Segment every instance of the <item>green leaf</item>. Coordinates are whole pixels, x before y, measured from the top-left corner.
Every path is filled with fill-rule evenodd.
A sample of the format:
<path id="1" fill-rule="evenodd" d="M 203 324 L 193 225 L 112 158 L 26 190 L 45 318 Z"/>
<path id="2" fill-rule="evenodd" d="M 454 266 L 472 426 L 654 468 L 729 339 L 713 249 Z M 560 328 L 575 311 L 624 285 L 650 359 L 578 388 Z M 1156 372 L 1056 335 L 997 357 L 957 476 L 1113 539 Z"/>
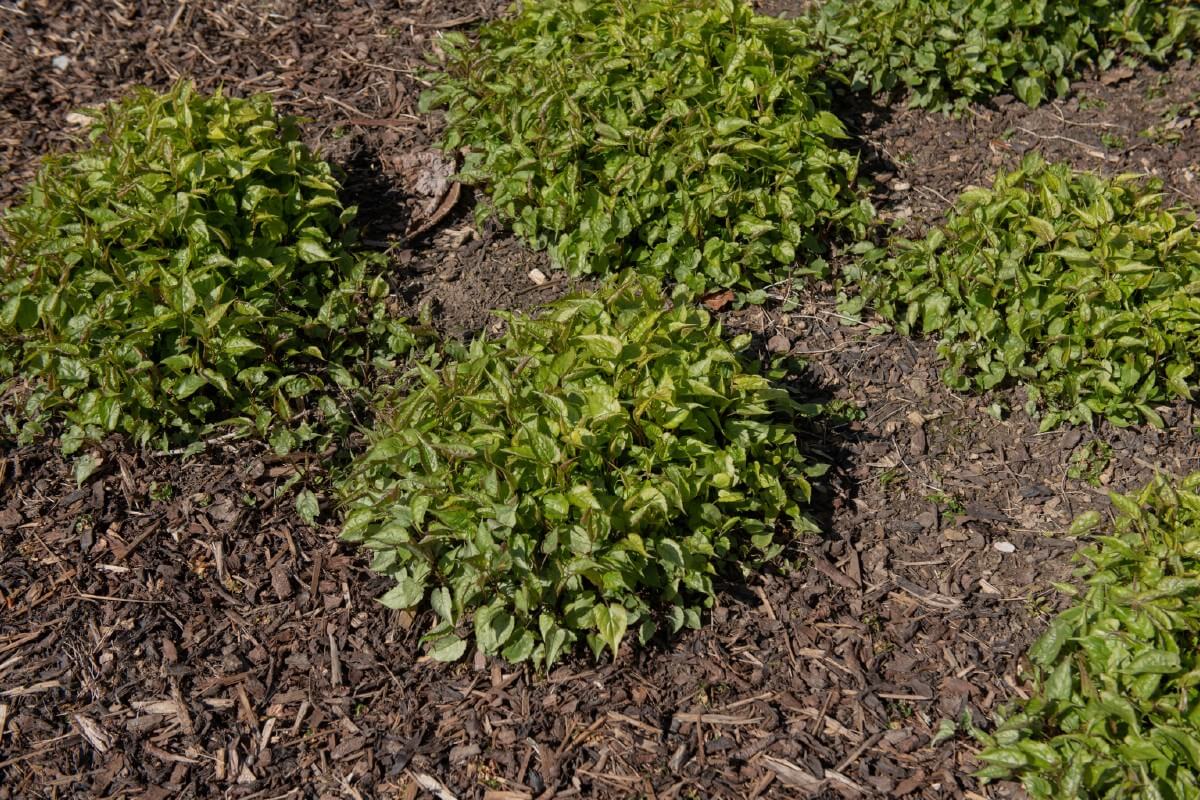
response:
<path id="1" fill-rule="evenodd" d="M 949 719 L 942 719 L 939 724 L 935 734 L 931 739 L 929 745 L 931 748 L 935 748 L 944 742 L 954 738 L 958 732 L 958 727 L 954 721 Z"/>
<path id="2" fill-rule="evenodd" d="M 333 257 L 320 242 L 310 238 L 302 238 L 296 242 L 296 250 L 301 260 L 305 263 L 316 263 L 332 261 Z"/>
<path id="3" fill-rule="evenodd" d="M 588 352 L 598 358 L 614 360 L 620 357 L 623 345 L 618 337 L 606 335 L 590 334 L 580 336 L 579 340 Z"/>
<path id="4" fill-rule="evenodd" d="M 295 504 L 298 516 L 308 525 L 315 525 L 316 520 L 320 513 L 320 507 L 319 502 L 315 494 L 310 489 L 304 489 L 297 493 Z"/>
<path id="5" fill-rule="evenodd" d="M 427 651 L 430 658 L 440 662 L 451 662 L 459 660 L 465 653 L 467 645 L 466 641 L 453 635 L 441 637 L 431 642 Z"/>
<path id="6" fill-rule="evenodd" d="M 1074 537 L 1086 535 L 1096 528 L 1102 520 L 1100 513 L 1094 510 L 1091 510 L 1079 515 L 1073 522 L 1068 531 L 1068 535 Z"/>
<path id="7" fill-rule="evenodd" d="M 1027 225 L 1043 243 L 1051 243 L 1056 237 L 1056 233 L 1054 228 L 1050 223 L 1045 220 L 1035 216 L 1030 216 L 1027 220 Z"/>
<path id="8" fill-rule="evenodd" d="M 751 125 L 749 120 L 737 118 L 725 118 L 717 121 L 715 128 L 716 135 L 722 137 L 728 136 L 731 134 Z"/>
<path id="9" fill-rule="evenodd" d="M 1151 673 L 1156 674 L 1170 674 L 1181 670 L 1180 658 L 1178 653 L 1152 649 L 1141 653 L 1135 658 L 1126 670 L 1130 674 L 1138 675 Z"/>
<path id="10" fill-rule="evenodd" d="M 1023 102 L 1032 107 L 1036 107 L 1040 105 L 1045 96 L 1043 86 L 1040 80 L 1032 77 L 1023 76 L 1015 79 L 1013 82 L 1013 87 L 1016 94 Z"/>
<path id="11" fill-rule="evenodd" d="M 73 464 L 73 476 L 77 486 L 81 486 L 93 475 L 99 470 L 103 463 L 103 460 L 91 454 L 86 453 L 75 458 Z"/>
<path id="12" fill-rule="evenodd" d="M 515 619 L 499 605 L 491 605 L 481 608 L 475 615 L 476 642 L 485 654 L 494 655 L 508 642 L 515 629 Z"/>
<path id="13" fill-rule="evenodd" d="M 615 660 L 620 644 L 627 629 L 628 619 L 625 609 L 618 605 L 613 604 L 606 606 L 597 604 L 593 611 L 595 623 L 601 640 L 608 646 Z"/>
<path id="14" fill-rule="evenodd" d="M 189 397 L 197 391 L 208 384 L 207 379 L 201 375 L 189 374 L 181 377 L 175 384 L 175 388 L 174 393 L 176 398 L 181 400 Z"/>
<path id="15" fill-rule="evenodd" d="M 528 659 L 533 653 L 535 646 L 535 638 L 533 632 L 528 630 L 523 630 L 511 638 L 511 643 L 503 650 L 502 655 L 509 663 L 519 663 Z"/>
<path id="16" fill-rule="evenodd" d="M 661 539 L 656 544 L 656 549 L 659 556 L 663 562 L 677 568 L 683 568 L 685 564 L 682 550 L 676 542 L 668 539 Z"/>
<path id="17" fill-rule="evenodd" d="M 1052 622 L 1049 628 L 1036 642 L 1029 650 L 1029 659 L 1036 664 L 1046 666 L 1054 663 L 1063 647 L 1074 631 L 1070 621 L 1060 616 Z"/>
<path id="18" fill-rule="evenodd" d="M 391 589 L 379 598 L 378 602 L 390 609 L 409 609 L 415 607 L 424 599 L 424 585 L 405 574 L 397 577 L 397 584 Z"/>
<path id="19" fill-rule="evenodd" d="M 545 664 L 547 668 L 556 663 L 570 640 L 568 633 L 554 622 L 553 618 L 546 613 L 539 616 L 539 629 L 545 649 Z"/>
<path id="20" fill-rule="evenodd" d="M 235 357 L 263 351 L 263 346 L 245 337 L 235 335 L 224 339 L 222 343 L 225 352 Z"/>

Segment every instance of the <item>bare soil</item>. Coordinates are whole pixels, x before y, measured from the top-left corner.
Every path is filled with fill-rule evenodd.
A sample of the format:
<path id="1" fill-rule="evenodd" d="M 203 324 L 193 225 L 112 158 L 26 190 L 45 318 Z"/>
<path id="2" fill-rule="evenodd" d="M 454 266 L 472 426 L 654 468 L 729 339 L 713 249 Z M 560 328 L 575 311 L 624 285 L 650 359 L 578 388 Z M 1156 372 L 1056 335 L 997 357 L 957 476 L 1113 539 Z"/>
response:
<path id="1" fill-rule="evenodd" d="M 745 584 L 725 586 L 705 628 L 598 665 L 582 653 L 544 677 L 479 657 L 449 667 L 421 660 L 418 640 L 429 620 L 384 609 L 372 601 L 386 588 L 359 553 L 338 543 L 333 498 L 322 497 L 322 519 L 308 526 L 295 513 L 288 481 L 326 468 L 318 454 L 280 459 L 254 443 L 216 446 L 191 459 L 147 453 L 115 439 L 96 449 L 104 467 L 80 488 L 52 440 L 28 447 L 0 443 L 0 798 L 119 797 L 543 798 L 558 797 L 1016 797 L 1018 789 L 975 782 L 972 741 L 962 734 L 931 745 L 941 723 L 969 713 L 979 723 L 1022 694 L 1021 655 L 1062 602 L 1049 583 L 1069 578 L 1076 543 L 1062 535 L 1074 514 L 1107 507 L 1106 490 L 1136 487 L 1158 470 L 1186 475 L 1200 460 L 1191 406 L 1166 409 L 1167 430 L 1065 429 L 1039 435 L 1016 390 L 978 398 L 946 390 L 932 344 L 877 331 L 838 314 L 831 286 L 785 288 L 766 307 L 721 311 L 729 328 L 752 332 L 761 352 L 785 350 L 807 362 L 793 386 L 800 395 L 839 402 L 844 412 L 809 430 L 807 448 L 835 465 L 813 504 L 824 511 L 824 535 L 798 542 L 775 568 Z M 75 108 L 115 97 L 132 84 L 167 85 L 181 75 L 238 93 L 268 91 L 289 111 L 306 115 L 308 141 L 342 167 L 372 244 L 388 251 L 409 313 L 428 304 L 440 329 L 465 336 L 494 327 L 490 310 L 528 308 L 567 290 L 571 282 L 493 223 L 475 228 L 470 194 L 443 180 L 452 165 L 433 149 L 439 118 L 416 114 L 423 60 L 440 30 L 466 29 L 499 11 L 492 2 L 157 2 L 97 4 L 27 0 L 0 4 L 0 208 L 14 201 L 44 152 L 70 145 Z M 938 219 L 956 193 L 1031 149 L 1091 169 L 1155 173 L 1181 202 L 1200 203 L 1200 139 L 1194 127 L 1200 70 L 1182 66 L 1109 72 L 1081 82 L 1069 98 L 1034 111 L 1003 98 L 958 120 L 909 110 L 899 102 L 845 103 L 844 116 L 857 134 L 880 211 L 915 233 Z"/>

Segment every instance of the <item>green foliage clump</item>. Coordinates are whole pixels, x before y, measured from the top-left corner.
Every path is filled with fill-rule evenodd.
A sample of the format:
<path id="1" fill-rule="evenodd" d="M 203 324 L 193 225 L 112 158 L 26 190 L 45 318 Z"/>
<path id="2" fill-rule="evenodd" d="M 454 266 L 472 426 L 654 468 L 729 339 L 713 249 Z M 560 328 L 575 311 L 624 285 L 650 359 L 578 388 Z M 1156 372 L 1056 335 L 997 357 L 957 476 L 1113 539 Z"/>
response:
<path id="1" fill-rule="evenodd" d="M 1135 496 L 1112 495 L 1112 502 L 1119 513 L 1113 534 L 1097 537 L 1095 545 L 1082 552 L 1084 589 L 1076 603 L 1058 617 L 1030 650 L 1032 696 L 1000 719 L 994 735 L 980 735 L 986 745 L 979 757 L 988 765 L 978 775 L 987 778 L 1018 778 L 1038 800 L 1069 800 L 1085 798 L 1200 798 L 1200 493 L 1199 472 L 1184 480 L 1177 489 L 1162 476 Z M 1093 529 L 1100 517 L 1092 511 L 1075 522 L 1076 532 Z"/>
<path id="2" fill-rule="evenodd" d="M 24 408 L 8 420 L 28 438 L 50 419 L 65 421 L 64 450 L 119 430 L 139 442 L 193 440 L 218 426 L 238 426 L 270 435 L 281 451 L 349 423 L 341 394 L 356 388 L 373 352 L 402 352 L 411 342 L 403 325 L 388 321 L 380 303 L 389 287 L 378 275 L 379 260 L 352 253 L 349 226 L 356 209 L 342 206 L 330 167 L 301 144 L 295 119 L 277 116 L 267 96 L 244 99 L 200 95 L 183 82 L 164 95 L 145 90 L 96 111 L 82 150 L 48 157 L 22 202 L 0 218 L 0 374 L 26 383 Z"/>
<path id="3" fill-rule="evenodd" d="M 566 298 L 544 308 L 539 316 L 506 315 L 508 330 L 497 341 L 480 338 L 438 371 L 418 364 L 411 389 L 380 406 L 370 448 L 339 483 L 348 506 L 343 537 L 376 551 L 373 567 L 398 582 L 381 600 L 391 608 L 433 607 L 438 623 L 424 638 L 434 659 L 459 659 L 468 645 L 454 630 L 473 613 L 474 640 L 483 652 L 547 667 L 582 637 L 598 657 L 606 647 L 614 654 L 628 629 L 644 643 L 662 622 L 673 631 L 697 625 L 719 571 L 748 566 L 777 554 L 776 529 L 785 522 L 794 532 L 816 529 L 802 510 L 810 498 L 809 478 L 821 471 L 798 451 L 794 417 L 815 412 L 750 370 L 737 353 L 749 337 L 727 344 L 707 312 L 686 302 L 682 288 L 669 300 L 656 279 L 640 275 L 603 287 L 597 295 Z"/>
<path id="4" fill-rule="evenodd" d="M 533 247 L 548 246 L 554 260 L 572 274 L 614 272 L 630 266 L 648 274 L 671 277 L 699 292 L 712 287 L 758 287 L 773 280 L 772 270 L 793 265 L 798 254 L 820 254 L 824 233 L 845 229 L 862 231 L 871 209 L 854 188 L 857 158 L 835 146 L 846 135 L 841 122 L 828 111 L 829 95 L 820 73 L 820 53 L 809 47 L 807 36 L 796 24 L 757 15 L 741 0 L 648 1 L 631 4 L 613 0 L 528 0 L 515 15 L 483 26 L 474 45 L 461 36 L 444 37 L 445 72 L 431 76 L 436 88 L 422 99 L 424 107 L 447 106 L 447 149 L 469 148 L 460 178 L 488 189 L 492 206 Z"/>
<path id="5" fill-rule="evenodd" d="M 846 73 L 855 88 L 877 92 L 908 89 L 912 106 L 944 111 L 963 111 L 972 100 L 982 100 L 1010 90 L 1031 107 L 1068 91 L 1070 80 L 1087 66 L 1108 67 L 1120 54 L 1132 54 L 1160 64 L 1172 57 L 1190 58 L 1200 34 L 1200 10 L 1192 0 L 1074 0 L 1068 3 L 1039 0 L 828 0 L 813 13 L 815 33 L 835 55 L 837 67 Z"/>
<path id="6" fill-rule="evenodd" d="M 990 389 L 1012 378 L 1027 385 L 1031 412 L 1045 405 L 1042 427 L 1047 430 L 1065 420 L 1090 423 L 1099 415 L 1120 426 L 1144 420 L 1162 426 L 1152 405 L 1190 396 L 1195 384 L 1195 359 L 1200 350 L 1200 235 L 1192 212 L 1165 206 L 1157 183 L 1130 175 L 1106 178 L 1028 156 L 1017 170 L 999 173 L 991 189 L 969 189 L 960 197 L 945 223 L 920 241 L 898 241 L 894 257 L 869 256 L 848 273 L 863 283 L 865 296 L 903 332 L 919 331 L 941 337 L 939 353 L 950 362 L 942 376 L 954 389 Z"/>

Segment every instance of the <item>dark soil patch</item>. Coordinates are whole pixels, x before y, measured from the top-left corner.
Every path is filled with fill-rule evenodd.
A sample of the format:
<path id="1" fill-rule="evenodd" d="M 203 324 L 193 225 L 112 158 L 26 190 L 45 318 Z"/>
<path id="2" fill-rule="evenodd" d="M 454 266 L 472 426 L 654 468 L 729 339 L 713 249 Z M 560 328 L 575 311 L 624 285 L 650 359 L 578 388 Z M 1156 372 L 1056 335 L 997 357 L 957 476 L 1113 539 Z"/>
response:
<path id="1" fill-rule="evenodd" d="M 553 269 L 545 252 L 532 252 L 506 232 L 489 223 L 482 232 L 473 227 L 467 213 L 456 228 L 452 226 L 437 236 L 431 246 L 420 250 L 401 250 L 394 259 L 407 268 L 397 274 L 403 275 L 401 291 L 409 306 L 409 314 L 416 317 L 423 305 L 430 304 L 437 328 L 455 335 L 484 330 L 496 332 L 500 321 L 490 315 L 493 309 L 524 310 L 561 296 L 578 283 Z M 531 274 L 543 282 L 535 282 Z"/>
<path id="2" fill-rule="evenodd" d="M 961 119 L 897 106 L 872 108 L 855 115 L 854 125 L 879 163 L 891 166 L 874 172 L 880 190 L 875 198 L 885 216 L 898 220 L 908 233 L 918 233 L 939 220 L 955 196 L 969 185 L 988 185 L 997 168 L 1017 165 L 1023 155 L 1033 150 L 1052 160 L 1111 175 L 1129 172 L 1160 178 L 1171 201 L 1200 207 L 1200 70 L 1195 63 L 1179 63 L 1165 70 L 1143 65 L 1135 69 L 1117 68 L 1073 84 L 1071 95 L 1033 110 L 1010 97 L 999 97 L 991 107 L 975 106 Z"/>
<path id="3" fill-rule="evenodd" d="M 978 722 L 1021 693 L 1020 656 L 1061 601 L 1048 585 L 1068 576 L 1075 543 L 1060 536 L 1074 514 L 1106 508 L 1105 489 L 1137 487 L 1158 468 L 1186 475 L 1200 459 L 1190 407 L 1167 409 L 1168 430 L 1065 430 L 1042 435 L 1020 410 L 995 420 L 986 410 L 995 401 L 1020 409 L 1019 392 L 967 398 L 944 389 L 931 343 L 880 334 L 838 316 L 828 291 L 813 291 L 791 312 L 760 308 L 725 313 L 729 325 L 808 361 L 796 391 L 861 409 L 816 425 L 808 447 L 835 465 L 814 503 L 825 512 L 825 535 L 798 543 L 775 570 L 724 590 L 705 630 L 596 666 L 581 654 L 543 678 L 481 658 L 446 667 L 421 660 L 419 639 L 429 620 L 385 610 L 372 601 L 386 588 L 361 555 L 337 544 L 332 498 L 321 497 L 325 518 L 309 527 L 294 513 L 293 478 L 326 469 L 317 456 L 280 459 L 251 444 L 224 446 L 194 459 L 151 455 L 112 441 L 101 449 L 105 466 L 81 488 L 51 442 L 0 452 L 0 797 L 492 797 L 980 797 L 969 739 L 930 743 L 941 722 L 969 711 Z M 0 9 L 0 207 L 13 201 L 41 153 L 70 141 L 69 110 L 113 97 L 133 82 L 163 87 L 180 74 L 239 92 L 270 91 L 284 108 L 307 115 L 309 141 L 342 165 L 371 245 L 388 251 L 408 311 L 430 304 L 439 328 L 458 334 L 490 329 L 489 308 L 527 308 L 569 288 L 562 276 L 499 229 L 473 226 L 469 192 L 448 203 L 447 166 L 431 151 L 437 120 L 416 115 L 420 62 L 435 32 L 493 15 L 501 3 L 160 2 L 100 6 L 32 0 Z M 916 228 L 936 219 L 954 194 L 1031 147 L 1086 167 L 1159 173 L 1178 196 L 1193 199 L 1200 152 L 1184 104 L 1200 90 L 1196 69 L 1177 68 L 1085 82 L 1073 98 L 1033 112 L 1012 102 L 956 120 L 892 107 L 849 110 L 879 177 L 879 207 Z M 1135 135 L 1170 113 L 1180 140 L 1155 142 Z M 1106 131 L 1125 137 L 1124 147 L 1104 145 Z"/>

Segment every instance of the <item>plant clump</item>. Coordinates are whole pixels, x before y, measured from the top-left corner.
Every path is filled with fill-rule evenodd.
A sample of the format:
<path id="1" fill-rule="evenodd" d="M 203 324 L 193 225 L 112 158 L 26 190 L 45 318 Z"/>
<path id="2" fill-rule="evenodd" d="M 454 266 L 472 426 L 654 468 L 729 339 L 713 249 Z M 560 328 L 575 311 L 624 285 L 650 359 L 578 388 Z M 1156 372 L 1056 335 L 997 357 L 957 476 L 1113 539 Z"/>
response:
<path id="1" fill-rule="evenodd" d="M 1190 397 L 1196 384 L 1195 357 L 1200 348 L 1200 235 L 1193 212 L 1165 205 L 1157 182 L 1130 175 L 1107 178 L 1048 163 L 1031 154 L 1014 170 L 998 174 L 991 189 L 972 188 L 961 195 L 944 224 L 919 241 L 898 240 L 893 258 L 871 253 L 847 274 L 861 282 L 865 298 L 902 331 L 940 336 L 939 352 L 949 362 L 942 376 L 952 388 L 989 390 L 1011 379 L 1026 384 L 1031 413 L 1043 408 L 1043 431 L 1065 421 L 1091 423 L 1099 416 L 1124 427 L 1144 420 L 1162 426 L 1154 405 Z"/>
<path id="2" fill-rule="evenodd" d="M 22 202 L 0 218 L 0 374 L 24 385 L 24 403 L 8 420 L 28 439 L 50 420 L 64 421 L 63 446 L 69 452 L 110 432 L 123 432 L 138 442 L 194 441 L 217 427 L 230 426 L 269 435 L 280 451 L 349 425 L 344 394 L 356 390 L 371 359 L 402 353 L 412 342 L 403 324 L 388 320 L 381 303 L 389 288 L 378 274 L 380 260 L 353 252 L 353 207 L 343 207 L 330 166 L 301 144 L 295 119 L 278 116 L 266 95 L 248 99 L 198 94 L 184 82 L 163 95 L 145 90 L 95 111 L 82 150 L 48 157 Z"/>
<path id="3" fill-rule="evenodd" d="M 1033 797 L 1048 800 L 1109 797 L 1200 797 L 1200 493 L 1199 472 L 1175 486 L 1162 476 L 1136 495 L 1111 495 L 1118 514 L 1113 534 L 1097 537 L 1095 545 L 1081 552 L 1083 590 L 1061 587 L 1079 599 L 1056 619 L 1030 650 L 1032 697 L 1000 717 L 995 733 L 981 736 L 986 747 L 978 756 L 988 765 L 978 775 L 989 779 L 1018 778 Z M 1101 519 L 1092 511 L 1075 522 L 1075 533 L 1092 530 Z"/>
<path id="4" fill-rule="evenodd" d="M 943 111 L 964 111 L 969 103 L 1011 91 L 1026 104 L 1037 107 L 1045 99 L 1066 94 L 1071 80 L 1087 67 L 1106 69 L 1124 54 L 1162 64 L 1173 57 L 1191 58 L 1200 34 L 1200 10 L 1192 0 L 1074 0 L 1070 2 L 1034 2 L 1024 0 L 828 0 L 811 14 L 816 35 L 834 55 L 837 67 L 847 75 L 853 88 L 875 93 L 908 90 L 911 106 Z"/>
<path id="5" fill-rule="evenodd" d="M 430 76 L 436 87 L 423 100 L 424 107 L 447 107 L 446 149 L 467 149 L 460 179 L 487 188 L 491 206 L 533 247 L 548 247 L 555 262 L 574 275 L 611 273 L 627 267 L 683 283 L 697 291 L 726 286 L 757 290 L 776 279 L 776 271 L 823 252 L 822 238 L 836 231 L 862 232 L 872 212 L 855 188 L 857 158 L 836 145 L 846 136 L 842 123 L 829 111 L 830 97 L 820 67 L 821 57 L 797 24 L 757 15 L 741 0 L 652 1 L 629 4 L 615 0 L 529 0 L 514 15 L 482 26 L 477 44 L 455 34 L 441 39 L 446 71 Z"/>
<path id="6" fill-rule="evenodd" d="M 537 317 L 506 315 L 507 331 L 495 341 L 481 337 L 437 371 L 419 363 L 409 388 L 381 404 L 369 447 L 339 483 L 347 504 L 344 538 L 375 550 L 373 568 L 397 580 L 381 601 L 391 608 L 433 608 L 437 622 L 424 638 L 434 659 L 461 658 L 468 645 L 455 631 L 471 615 L 476 646 L 486 653 L 547 667 L 583 638 L 598 657 L 606 647 L 615 655 L 628 630 L 645 643 L 662 623 L 673 632 L 685 625 L 696 627 L 719 573 L 747 568 L 778 553 L 777 531 L 815 531 L 804 510 L 810 496 L 809 478 L 823 471 L 797 449 L 795 418 L 818 409 L 799 405 L 738 357 L 749 336 L 726 343 L 706 311 L 685 301 L 682 288 L 669 300 L 656 279 L 638 275 L 601 288 L 595 296 L 570 297 L 545 307 Z"/>

